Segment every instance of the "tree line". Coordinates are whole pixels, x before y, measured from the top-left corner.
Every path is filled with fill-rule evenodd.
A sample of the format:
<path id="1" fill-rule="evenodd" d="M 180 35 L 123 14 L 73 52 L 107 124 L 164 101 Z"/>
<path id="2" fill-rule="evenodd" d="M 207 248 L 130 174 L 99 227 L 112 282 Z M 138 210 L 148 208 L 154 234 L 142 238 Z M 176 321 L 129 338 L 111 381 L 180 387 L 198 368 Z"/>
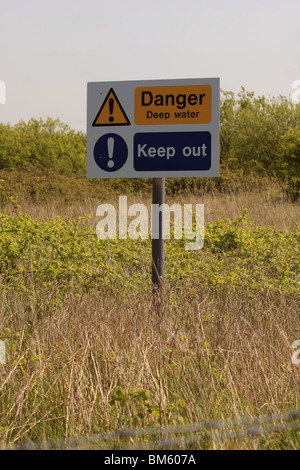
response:
<path id="1" fill-rule="evenodd" d="M 277 177 L 287 182 L 294 195 L 299 195 L 300 181 L 300 104 L 293 104 L 291 100 L 283 96 L 267 98 L 263 96 L 255 96 L 254 92 L 249 92 L 242 87 L 238 95 L 230 91 L 221 91 L 220 108 L 220 148 L 221 172 L 250 174 L 260 176 Z M 85 133 L 73 130 L 66 124 L 57 119 L 49 118 L 45 120 L 32 119 L 27 122 L 21 121 L 14 125 L 0 123 L 0 169 L 15 169 L 30 170 L 35 168 L 43 170 L 52 169 L 69 176 L 84 177 L 86 173 L 86 137 Z"/>

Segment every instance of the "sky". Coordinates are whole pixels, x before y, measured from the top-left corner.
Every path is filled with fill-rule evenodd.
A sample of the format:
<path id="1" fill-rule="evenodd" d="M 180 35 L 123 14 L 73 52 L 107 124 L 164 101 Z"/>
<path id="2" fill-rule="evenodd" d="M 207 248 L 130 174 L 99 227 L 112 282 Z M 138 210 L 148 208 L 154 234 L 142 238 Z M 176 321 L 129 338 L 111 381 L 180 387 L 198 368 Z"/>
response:
<path id="1" fill-rule="evenodd" d="M 0 80 L 6 84 L 6 104 L 0 104 L 0 122 L 14 124 L 21 120 L 57 118 L 76 130 L 86 131 L 87 82 L 98 81 L 140 80 L 219 77 L 221 89 L 238 93 L 242 86 L 258 95 L 264 95 L 268 97 L 282 95 L 290 97 L 293 92 L 292 83 L 300 78 L 300 0 L 253 0 L 249 2 L 238 0 L 60 0 L 0 0 Z"/>

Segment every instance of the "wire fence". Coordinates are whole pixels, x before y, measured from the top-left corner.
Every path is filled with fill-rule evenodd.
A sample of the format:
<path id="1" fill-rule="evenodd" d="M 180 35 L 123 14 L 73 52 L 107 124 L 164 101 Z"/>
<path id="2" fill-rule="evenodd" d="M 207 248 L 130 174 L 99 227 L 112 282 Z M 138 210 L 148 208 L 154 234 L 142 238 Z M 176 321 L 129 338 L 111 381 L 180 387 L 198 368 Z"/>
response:
<path id="1" fill-rule="evenodd" d="M 288 413 L 282 414 L 275 414 L 267 416 L 262 416 L 252 419 L 235 419 L 220 421 L 214 420 L 185 426 L 171 427 L 123 428 L 118 429 L 112 433 L 68 438 L 56 440 L 49 440 L 37 443 L 29 442 L 22 445 L 12 446 L 8 449 L 19 450 L 48 450 L 52 449 L 71 450 L 81 449 L 122 450 L 147 450 L 186 449 L 192 446 L 200 445 L 213 439 L 220 442 L 230 440 L 260 437 L 287 431 L 300 431 L 300 410 L 295 410 Z"/>

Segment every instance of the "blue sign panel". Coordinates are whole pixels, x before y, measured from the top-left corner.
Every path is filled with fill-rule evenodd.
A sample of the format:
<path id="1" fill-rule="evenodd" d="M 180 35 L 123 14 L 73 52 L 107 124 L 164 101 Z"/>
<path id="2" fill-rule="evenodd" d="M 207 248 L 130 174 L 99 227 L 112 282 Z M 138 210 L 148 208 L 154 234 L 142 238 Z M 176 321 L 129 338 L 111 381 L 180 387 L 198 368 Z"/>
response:
<path id="1" fill-rule="evenodd" d="M 99 168 L 107 172 L 114 172 L 120 170 L 126 162 L 128 155 L 128 149 L 125 140 L 118 135 L 113 133 L 109 133 L 104 135 L 98 139 L 95 145 L 94 150 L 94 158 Z"/>
<path id="2" fill-rule="evenodd" d="M 211 132 L 201 131 L 203 132 L 160 132 L 154 133 L 150 132 L 144 133 L 136 133 L 134 136 L 134 171 L 180 171 L 180 172 L 195 170 L 209 170 L 211 167 Z"/>

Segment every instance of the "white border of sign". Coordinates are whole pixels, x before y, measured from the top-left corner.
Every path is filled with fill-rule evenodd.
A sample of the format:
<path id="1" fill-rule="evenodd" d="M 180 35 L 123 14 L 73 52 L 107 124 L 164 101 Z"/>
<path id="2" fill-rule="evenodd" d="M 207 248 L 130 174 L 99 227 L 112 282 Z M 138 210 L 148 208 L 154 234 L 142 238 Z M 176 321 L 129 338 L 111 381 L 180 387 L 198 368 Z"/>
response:
<path id="1" fill-rule="evenodd" d="M 219 177 L 219 116 L 220 82 L 219 78 L 202 78 L 199 79 L 153 80 L 131 81 L 97 82 L 88 82 L 87 87 L 87 178 L 130 178 L 175 177 Z M 135 102 L 135 88 L 140 87 L 160 87 L 187 86 L 190 85 L 210 85 L 212 89 L 212 118 L 210 123 L 206 124 L 137 125 L 134 120 Z M 133 164 L 134 140 L 134 135 L 140 133 L 203 132 L 209 131 L 211 135 L 211 166 L 209 170 L 153 171 L 136 171 Z M 126 163 L 116 171 L 104 171 L 98 166 L 94 158 L 94 148 L 99 138 L 110 133 L 116 134 L 126 141 L 128 149 L 128 157 Z M 132 125 L 94 127 L 92 125 L 101 107 L 112 87 Z"/>

